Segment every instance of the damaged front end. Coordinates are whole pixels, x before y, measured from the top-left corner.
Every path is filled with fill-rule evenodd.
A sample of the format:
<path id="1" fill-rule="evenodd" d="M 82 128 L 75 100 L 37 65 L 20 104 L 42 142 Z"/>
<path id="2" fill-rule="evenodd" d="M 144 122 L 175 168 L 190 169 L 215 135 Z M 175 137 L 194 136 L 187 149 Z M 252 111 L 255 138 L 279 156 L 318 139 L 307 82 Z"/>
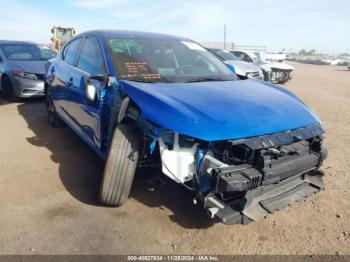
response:
<path id="1" fill-rule="evenodd" d="M 271 70 L 270 74 L 270 78 L 272 83 L 284 83 L 292 79 L 293 77 L 293 70 L 291 69 L 284 69 L 272 67 Z"/>
<path id="2" fill-rule="evenodd" d="M 316 125 L 287 132 L 240 140 L 219 142 L 214 148 L 214 158 L 210 156 L 204 158 L 203 166 L 206 172 L 210 175 L 213 185 L 212 191 L 204 197 L 204 206 L 209 209 L 211 215 L 219 217 L 227 224 L 246 223 L 259 219 L 292 203 L 300 200 L 323 189 L 322 173 L 317 170 L 327 155 L 327 151 L 322 146 L 323 129 Z"/>
<path id="3" fill-rule="evenodd" d="M 212 218 L 217 217 L 227 224 L 245 224 L 263 217 L 292 203 L 300 200 L 323 189 L 322 173 L 318 169 L 327 155 L 327 151 L 322 146 L 323 130 L 318 124 L 285 132 L 242 139 L 208 142 L 195 139 L 176 133 L 167 132 L 159 134 L 151 139 L 149 145 L 153 154 L 157 143 L 163 173 L 175 181 L 182 184 L 191 189 L 196 191 L 196 199 L 200 200 Z"/>

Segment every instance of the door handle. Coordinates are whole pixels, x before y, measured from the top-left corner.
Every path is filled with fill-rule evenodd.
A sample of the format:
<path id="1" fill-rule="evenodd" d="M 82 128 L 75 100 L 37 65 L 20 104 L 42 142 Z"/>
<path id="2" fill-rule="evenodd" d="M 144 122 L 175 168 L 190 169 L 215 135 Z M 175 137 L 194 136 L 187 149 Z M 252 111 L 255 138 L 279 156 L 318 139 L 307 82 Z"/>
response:
<path id="1" fill-rule="evenodd" d="M 73 77 L 70 77 L 67 81 L 67 85 L 69 86 L 73 86 Z"/>
<path id="2" fill-rule="evenodd" d="M 54 73 L 55 72 L 55 68 L 53 66 L 50 70 L 51 73 Z"/>

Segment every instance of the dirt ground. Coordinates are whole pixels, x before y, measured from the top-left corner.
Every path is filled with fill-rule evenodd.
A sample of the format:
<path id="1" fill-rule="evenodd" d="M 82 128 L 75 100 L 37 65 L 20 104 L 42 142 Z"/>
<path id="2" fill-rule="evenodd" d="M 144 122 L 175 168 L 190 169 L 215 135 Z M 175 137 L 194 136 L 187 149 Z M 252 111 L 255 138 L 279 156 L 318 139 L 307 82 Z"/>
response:
<path id="1" fill-rule="evenodd" d="M 24 101 L 10 104 L 0 97 L 0 254 L 337 254 L 350 254 L 350 73 L 345 67 L 331 66 L 320 66 L 292 63 L 296 68 L 294 79 L 284 86 L 293 91 L 318 113 L 327 132 L 325 144 L 329 151 L 329 156 L 324 165 L 326 190 L 303 201 L 249 225 L 226 225 L 219 223 L 212 223 L 201 208 L 192 204 L 192 195 L 176 183 L 170 183 L 155 191 L 150 191 L 144 183 L 150 174 L 144 170 L 137 173 L 129 201 L 120 209 L 106 208 L 98 205 L 97 194 L 103 165 L 84 143 L 67 128 L 52 128 L 48 125 L 44 107 L 41 100 Z"/>

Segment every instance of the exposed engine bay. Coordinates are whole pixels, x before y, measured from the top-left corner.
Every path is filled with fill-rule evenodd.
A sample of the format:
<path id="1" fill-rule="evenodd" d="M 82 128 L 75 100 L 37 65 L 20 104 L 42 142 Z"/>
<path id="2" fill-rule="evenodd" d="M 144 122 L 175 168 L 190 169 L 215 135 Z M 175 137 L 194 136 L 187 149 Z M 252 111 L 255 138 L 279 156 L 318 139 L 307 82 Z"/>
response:
<path id="1" fill-rule="evenodd" d="M 200 202 L 204 203 L 204 207 L 212 218 L 217 217 L 227 224 L 248 223 L 289 205 L 323 189 L 322 173 L 318 169 L 327 155 L 327 151 L 322 147 L 323 131 L 321 127 L 317 125 L 307 127 L 280 133 L 249 138 L 210 142 L 201 141 L 176 133 L 166 132 L 156 137 L 149 138 L 144 153 L 145 158 L 153 157 L 153 161 L 158 156 L 163 173 L 175 181 L 184 185 L 195 192 L 196 198 Z"/>
<path id="2" fill-rule="evenodd" d="M 292 79 L 293 77 L 293 69 L 283 69 L 276 67 L 271 67 L 270 78 L 271 82 L 276 83 L 284 83 Z"/>

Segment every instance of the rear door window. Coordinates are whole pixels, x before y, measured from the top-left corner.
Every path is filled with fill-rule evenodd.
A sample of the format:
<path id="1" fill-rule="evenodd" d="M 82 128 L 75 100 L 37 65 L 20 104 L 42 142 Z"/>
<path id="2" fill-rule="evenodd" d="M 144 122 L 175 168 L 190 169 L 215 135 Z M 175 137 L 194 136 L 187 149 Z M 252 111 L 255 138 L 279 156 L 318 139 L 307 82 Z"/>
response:
<path id="1" fill-rule="evenodd" d="M 65 58 L 69 45 L 69 43 L 63 47 L 62 54 L 62 60 L 65 60 Z"/>
<path id="2" fill-rule="evenodd" d="M 63 60 L 69 64 L 74 65 L 75 65 L 77 54 L 79 50 L 81 44 L 82 38 L 79 38 L 74 40 L 69 44 L 70 45 L 66 47 L 64 51 L 64 55 Z"/>
<path id="3" fill-rule="evenodd" d="M 103 54 L 98 40 L 94 37 L 92 36 L 88 36 L 85 41 L 82 48 L 79 58 L 77 66 L 80 69 L 92 75 L 98 75 L 102 74 L 103 75 L 105 71 Z"/>
<path id="4" fill-rule="evenodd" d="M 243 60 L 247 62 L 253 62 L 253 61 L 247 54 L 243 54 Z"/>
<path id="5" fill-rule="evenodd" d="M 242 60 L 244 59 L 244 53 L 240 52 L 234 52 L 234 55 L 238 57 Z"/>

